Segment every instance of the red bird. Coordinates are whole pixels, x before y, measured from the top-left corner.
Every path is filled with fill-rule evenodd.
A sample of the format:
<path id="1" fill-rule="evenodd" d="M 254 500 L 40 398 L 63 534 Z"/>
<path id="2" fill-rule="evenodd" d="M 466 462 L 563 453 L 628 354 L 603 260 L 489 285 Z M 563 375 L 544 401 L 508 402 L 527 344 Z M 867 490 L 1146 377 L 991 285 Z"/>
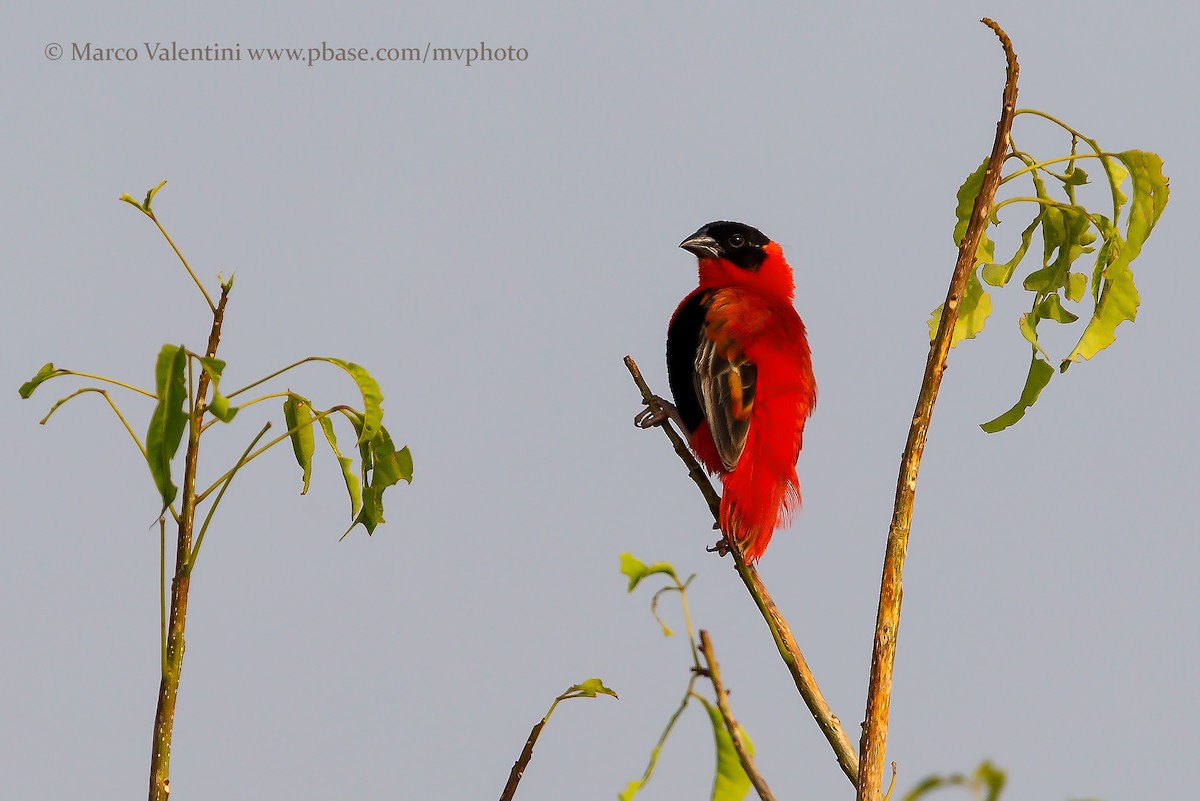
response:
<path id="1" fill-rule="evenodd" d="M 710 472 L 720 476 L 723 484 L 719 525 L 729 539 L 739 544 L 749 562 L 762 556 L 776 528 L 787 525 L 802 500 L 796 466 L 805 424 L 816 402 L 816 387 L 805 328 L 793 305 L 794 277 L 779 245 L 754 228 L 738 222 L 720 221 L 707 224 L 679 245 L 698 257 L 699 286 L 683 299 L 670 320 L 667 341 L 668 377 L 675 405 L 664 403 L 664 414 L 643 410 L 634 421 L 642 428 L 662 424 L 669 415 L 688 436 L 691 449 Z"/>

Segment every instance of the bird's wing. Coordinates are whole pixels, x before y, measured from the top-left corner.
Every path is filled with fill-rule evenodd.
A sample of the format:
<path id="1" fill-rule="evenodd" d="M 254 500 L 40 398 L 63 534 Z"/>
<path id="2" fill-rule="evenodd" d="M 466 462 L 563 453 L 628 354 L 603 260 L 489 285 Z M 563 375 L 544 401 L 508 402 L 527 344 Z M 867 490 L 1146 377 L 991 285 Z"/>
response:
<path id="1" fill-rule="evenodd" d="M 725 469 L 731 471 L 736 467 L 746 443 L 757 386 L 757 366 L 746 357 L 719 313 L 713 314 L 720 305 L 710 305 L 696 353 L 693 377 L 694 387 L 718 453 Z"/>

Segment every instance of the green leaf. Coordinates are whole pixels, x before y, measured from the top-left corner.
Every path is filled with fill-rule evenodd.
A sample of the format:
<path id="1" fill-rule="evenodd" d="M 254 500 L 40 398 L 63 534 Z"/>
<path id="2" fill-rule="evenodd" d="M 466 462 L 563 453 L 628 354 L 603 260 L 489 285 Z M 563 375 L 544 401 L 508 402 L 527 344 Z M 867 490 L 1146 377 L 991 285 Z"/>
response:
<path id="1" fill-rule="evenodd" d="M 213 389 L 213 398 L 207 409 L 218 419 L 226 423 L 232 422 L 240 407 L 231 407 L 228 399 L 219 392 L 219 384 L 226 361 L 211 357 L 201 357 L 200 361 L 203 369 L 209 375 Z"/>
<path id="2" fill-rule="evenodd" d="M 1037 311 L 1037 315 L 1042 319 L 1049 319 L 1061 323 L 1070 323 L 1079 319 L 1078 316 L 1065 309 L 1062 305 L 1058 293 L 1048 295 L 1038 304 Z"/>
<path id="3" fill-rule="evenodd" d="M 1053 222 L 1043 227 L 1044 253 L 1043 268 L 1030 274 L 1024 281 L 1024 289 L 1040 293 L 1052 292 L 1066 285 L 1071 264 L 1085 252 L 1090 252 L 1090 246 L 1097 238 L 1091 230 L 1092 221 L 1084 208 L 1076 207 L 1047 208 L 1043 214 Z M 1057 252 L 1054 262 L 1049 261 L 1050 254 Z"/>
<path id="4" fill-rule="evenodd" d="M 223 422 L 227 423 L 231 422 L 238 412 L 240 407 L 236 407 L 230 406 L 229 400 L 214 389 L 214 395 L 212 400 L 207 409 L 218 419 Z"/>
<path id="5" fill-rule="evenodd" d="M 1064 185 L 1069 186 L 1078 186 L 1088 184 L 1088 175 L 1084 170 L 1078 167 L 1073 167 L 1064 174 Z"/>
<path id="6" fill-rule="evenodd" d="M 678 578 L 672 565 L 667 562 L 658 562 L 648 566 L 629 553 L 622 553 L 620 557 L 621 565 L 621 573 L 629 578 L 628 592 L 632 592 L 643 579 L 653 574 L 665 574 L 670 576 L 678 582 Z"/>
<path id="7" fill-rule="evenodd" d="M 284 403 L 283 411 L 297 463 L 302 469 L 302 495 L 306 494 L 310 485 L 312 461 L 315 445 L 315 435 L 313 429 L 313 416 L 310 403 L 305 399 L 290 392 Z"/>
<path id="8" fill-rule="evenodd" d="M 752 784 L 741 764 L 732 740 L 717 706 L 700 696 L 696 696 L 707 710 L 711 721 L 715 739 L 717 764 L 712 793 L 712 801 L 741 801 L 748 793 Z M 754 750 L 753 745 L 743 729 L 739 725 L 739 730 L 749 754 L 753 756 Z"/>
<path id="9" fill-rule="evenodd" d="M 1046 359 L 1050 358 L 1048 353 L 1043 349 L 1039 342 L 1036 327 L 1041 318 L 1036 308 L 1033 312 L 1022 314 L 1019 320 L 1019 328 L 1024 338 L 1032 345 L 1035 350 L 1043 355 Z"/>
<path id="10" fill-rule="evenodd" d="M 21 385 L 18 391 L 21 398 L 28 399 L 40 384 L 49 379 L 68 372 L 64 370 L 56 369 L 52 363 L 46 363 L 30 380 Z"/>
<path id="11" fill-rule="evenodd" d="M 383 494 L 386 489 L 403 479 L 411 484 L 413 472 L 412 458 L 407 446 L 397 453 L 386 428 L 380 427 L 375 438 L 359 445 L 363 481 L 362 506 L 347 532 L 353 529 L 355 525 L 362 524 L 371 535 L 378 525 L 384 523 L 383 512 Z M 365 419 L 357 418 L 352 421 L 360 435 L 365 423 Z"/>
<path id="12" fill-rule="evenodd" d="M 154 197 L 165 185 L 168 181 L 164 180 L 157 185 L 149 190 L 146 195 L 142 206 L 146 211 L 150 211 L 152 202 Z"/>
<path id="13" fill-rule="evenodd" d="M 1021 234 L 1020 244 L 1014 256 L 1007 262 L 1003 264 L 985 264 L 981 271 L 981 276 L 986 283 L 996 287 L 1004 287 L 1011 278 L 1016 268 L 1023 259 L 1027 252 L 1034 232 L 1042 222 L 1043 217 L 1041 211 Z"/>
<path id="14" fill-rule="evenodd" d="M 340 465 L 352 507 L 350 515 L 353 519 L 357 516 L 362 504 L 362 494 L 358 476 L 353 472 L 353 460 L 349 457 L 342 456 L 337 444 L 336 436 L 333 428 L 332 421 L 327 415 L 318 419 L 327 440 Z"/>
<path id="15" fill-rule="evenodd" d="M 1114 222 L 1120 219 L 1120 211 L 1128 200 L 1128 196 L 1120 189 L 1129 173 L 1118 159 L 1103 154 L 1100 158 L 1110 176 L 1110 186 L 1114 200 Z"/>
<path id="16" fill-rule="evenodd" d="M 640 779 L 636 780 L 631 780 L 624 791 L 618 794 L 619 801 L 631 801 L 644 784 L 644 780 Z"/>
<path id="17" fill-rule="evenodd" d="M 155 368 L 157 404 L 152 414 L 146 438 L 147 459 L 152 476 L 163 501 L 162 511 L 166 509 L 176 497 L 178 489 L 171 480 L 170 464 L 178 449 L 187 421 L 187 416 L 183 409 L 188 394 L 185 380 L 186 350 L 182 345 L 165 344 L 160 352 Z"/>
<path id="18" fill-rule="evenodd" d="M 383 411 L 382 406 L 383 397 L 379 384 L 369 373 L 366 369 L 356 364 L 333 358 L 324 357 L 324 360 L 345 370 L 355 381 L 358 386 L 364 402 L 364 419 L 357 444 L 361 445 L 374 439 L 382 424 Z"/>
<path id="19" fill-rule="evenodd" d="M 931 791 L 949 786 L 960 786 L 967 783 L 967 778 L 960 774 L 954 774 L 946 777 L 935 775 L 926 777 L 904 796 L 902 801 L 917 801 Z"/>
<path id="20" fill-rule="evenodd" d="M 955 347 L 961 340 L 973 338 L 983 330 L 986 320 L 990 316 L 992 309 L 990 296 L 981 284 L 975 271 L 971 271 L 968 278 L 951 341 L 951 347 Z M 935 337 L 941 318 L 941 314 L 944 307 L 944 303 L 933 311 L 928 322 L 931 340 Z"/>
<path id="21" fill-rule="evenodd" d="M 1075 302 L 1080 302 L 1083 298 L 1087 288 L 1088 279 L 1084 273 L 1073 273 L 1068 274 L 1068 282 L 1066 288 L 1066 296 L 1068 300 Z"/>
<path id="22" fill-rule="evenodd" d="M 957 192 L 956 223 L 953 234 L 953 242 L 956 248 L 960 247 L 966 233 L 975 201 L 981 191 L 989 159 L 985 158 L 979 167 L 968 176 Z M 987 235 L 986 226 L 976 251 L 975 264 L 989 263 L 993 260 L 994 244 Z"/>
<path id="23" fill-rule="evenodd" d="M 1127 151 L 1116 155 L 1132 175 L 1133 193 L 1125 239 L 1119 246 L 1111 263 L 1104 270 L 1103 281 L 1095 311 L 1078 343 L 1063 364 L 1089 359 L 1115 341 L 1115 330 L 1121 322 L 1135 320 L 1140 300 L 1131 269 L 1131 263 L 1137 258 L 1145 241 L 1149 237 L 1169 198 L 1168 179 L 1163 175 L 1161 158 L 1155 154 L 1139 151 Z"/>
<path id="24" fill-rule="evenodd" d="M 411 485 L 413 476 L 413 462 L 408 446 L 396 451 L 392 440 L 385 427 L 380 427 L 379 431 L 372 443 L 372 454 L 374 466 L 371 485 L 381 488 L 389 487 L 403 480 Z"/>
<path id="25" fill-rule="evenodd" d="M 1054 372 L 1054 368 L 1035 354 L 1032 358 L 1030 369 L 1019 400 L 1011 409 L 991 421 L 981 424 L 981 428 L 988 433 L 996 433 L 1016 423 L 1024 416 L 1026 411 L 1037 399 L 1040 393 L 1048 383 Z"/>
<path id="26" fill-rule="evenodd" d="M 984 760 L 978 767 L 975 774 L 976 779 L 981 782 L 986 790 L 985 801 L 998 801 L 1006 781 L 1006 775 L 1004 771 L 998 768 L 989 761 Z"/>
<path id="27" fill-rule="evenodd" d="M 569 695 L 577 697 L 586 697 L 593 698 L 599 695 L 607 695 L 618 699 L 617 693 L 604 685 L 601 678 L 590 678 L 579 684 L 574 685 L 566 690 L 561 697 Z"/>

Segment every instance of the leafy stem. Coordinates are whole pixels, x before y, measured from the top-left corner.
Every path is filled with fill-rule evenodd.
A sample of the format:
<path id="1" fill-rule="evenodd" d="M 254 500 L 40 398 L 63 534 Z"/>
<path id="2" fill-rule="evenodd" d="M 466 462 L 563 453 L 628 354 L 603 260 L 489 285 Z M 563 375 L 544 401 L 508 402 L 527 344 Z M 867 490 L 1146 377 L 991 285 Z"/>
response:
<path id="1" fill-rule="evenodd" d="M 187 561 L 186 573 L 189 577 L 193 569 L 206 533 L 215 512 L 233 478 L 237 472 L 248 460 L 247 456 L 254 447 L 270 428 L 272 424 L 268 421 L 250 443 L 232 469 L 226 473 L 219 492 L 208 510 Z"/>
<path id="2" fill-rule="evenodd" d="M 325 357 L 307 357 L 271 373 L 264 377 L 252 383 L 227 394 L 226 398 L 233 398 L 280 375 L 306 363 L 317 361 L 325 361 Z"/>
<path id="3" fill-rule="evenodd" d="M 290 438 L 293 433 L 307 427 L 321 419 L 327 417 L 336 412 L 357 414 L 351 407 L 339 405 L 314 415 L 311 420 L 290 429 L 248 455 L 244 455 L 233 467 L 216 480 L 213 484 L 197 495 L 196 502 L 201 503 L 213 492 L 226 483 L 242 467 L 284 440 Z M 269 424 L 251 444 L 251 448 L 265 432 Z"/>
<path id="4" fill-rule="evenodd" d="M 1102 159 L 1116 157 L 1114 153 L 1102 153 L 1082 154 L 1072 153 L 1071 155 L 1059 157 L 1041 162 L 1034 163 L 1031 159 L 1026 162 L 1027 166 L 1001 179 L 1000 186 L 1020 176 L 1038 170 L 1048 171 L 1044 169 L 1051 165 L 1064 162 L 1069 162 L 1069 167 L 1073 169 L 1075 162 L 1081 159 L 1090 158 Z M 1063 180 L 1065 176 L 1055 175 L 1058 179 Z M 1016 154 L 1022 157 L 1026 154 Z"/>
<path id="5" fill-rule="evenodd" d="M 1114 227 L 1119 219 L 1122 204 L 1120 187 L 1121 181 L 1114 173 L 1112 169 L 1112 162 L 1100 147 L 1096 140 L 1088 137 L 1051 114 L 1034 109 L 1019 109 L 1014 112 L 1014 116 L 1027 114 L 1042 118 L 1059 126 L 1072 135 L 1075 140 L 1082 141 L 1086 143 L 1100 160 L 1109 181 L 1114 211 L 1113 223 Z"/>

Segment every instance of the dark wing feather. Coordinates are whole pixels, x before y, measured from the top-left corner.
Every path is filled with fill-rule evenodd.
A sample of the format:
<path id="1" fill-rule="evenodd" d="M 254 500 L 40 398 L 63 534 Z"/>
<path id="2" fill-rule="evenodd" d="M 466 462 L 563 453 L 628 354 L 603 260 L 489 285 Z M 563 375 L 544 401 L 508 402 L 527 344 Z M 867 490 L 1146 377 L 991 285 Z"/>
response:
<path id="1" fill-rule="evenodd" d="M 731 341 L 722 341 L 709 323 L 704 329 L 696 354 L 693 377 L 696 394 L 700 402 L 718 453 L 725 469 L 730 471 L 735 468 L 744 449 L 749 429 L 757 382 L 757 368 Z"/>

